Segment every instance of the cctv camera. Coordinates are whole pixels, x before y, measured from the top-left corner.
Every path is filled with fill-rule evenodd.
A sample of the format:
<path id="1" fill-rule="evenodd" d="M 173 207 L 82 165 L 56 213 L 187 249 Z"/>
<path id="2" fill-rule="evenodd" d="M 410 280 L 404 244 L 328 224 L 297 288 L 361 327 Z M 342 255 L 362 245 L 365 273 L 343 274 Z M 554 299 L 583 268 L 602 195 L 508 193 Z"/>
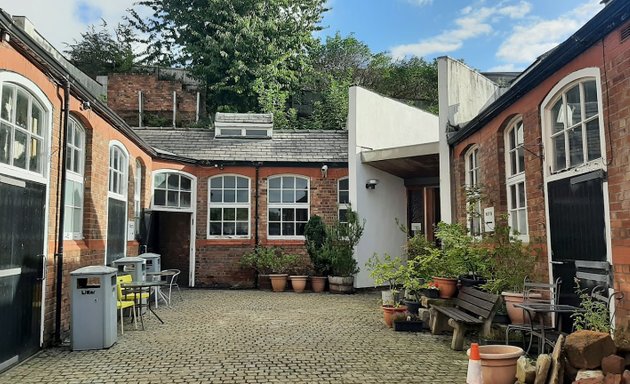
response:
<path id="1" fill-rule="evenodd" d="M 324 172 L 328 170 L 328 166 L 326 165 L 322 165 L 321 170 Z"/>

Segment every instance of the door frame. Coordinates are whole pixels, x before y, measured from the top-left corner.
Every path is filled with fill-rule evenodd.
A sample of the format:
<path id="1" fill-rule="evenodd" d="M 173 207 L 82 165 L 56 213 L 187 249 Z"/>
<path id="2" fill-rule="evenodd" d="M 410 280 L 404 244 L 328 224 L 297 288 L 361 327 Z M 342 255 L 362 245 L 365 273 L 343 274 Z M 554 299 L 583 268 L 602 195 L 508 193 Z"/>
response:
<path id="1" fill-rule="evenodd" d="M 107 198 L 105 204 L 105 244 L 103 265 L 107 265 L 107 245 L 109 240 L 107 230 L 109 223 L 109 199 L 112 198 L 125 202 L 125 211 L 124 234 L 125 238 L 123 250 L 124 250 L 123 256 L 127 256 L 127 240 L 128 204 L 129 206 L 128 197 L 129 176 L 130 154 L 124 144 L 117 140 L 110 140 L 108 145 L 107 170 L 108 177 L 107 178 Z M 124 167 L 125 173 L 125 177 L 123 178 L 124 184 L 123 190 L 124 192 L 124 198 L 120 200 L 120 196 L 109 191 L 110 176 L 111 148 L 115 146 L 119 148 L 124 152 L 126 159 L 126 163 Z"/>
<path id="2" fill-rule="evenodd" d="M 554 281 L 553 272 L 553 262 L 551 244 L 551 236 L 548 186 L 550 182 L 574 177 L 599 170 L 607 172 L 606 155 L 606 140 L 602 100 L 602 89 L 600 69 L 595 67 L 575 71 L 560 80 L 548 93 L 540 105 L 541 132 L 543 139 L 543 180 L 545 200 L 545 216 L 549 280 L 550 284 Z M 549 107 L 558 94 L 574 82 L 584 78 L 595 78 L 598 100 L 600 136 L 600 149 L 602 157 L 579 166 L 555 173 L 551 172 L 551 164 L 549 160 L 552 156 L 549 129 L 551 117 Z M 610 218 L 610 203 L 607 178 L 602 179 L 602 189 L 604 209 L 604 218 L 606 253 L 606 259 L 612 266 L 612 248 Z"/>
<path id="3" fill-rule="evenodd" d="M 188 277 L 189 287 L 195 287 L 195 272 L 196 250 L 196 227 L 197 205 L 197 177 L 185 171 L 174 169 L 166 169 L 153 170 L 151 174 L 151 182 L 150 207 L 151 211 L 172 212 L 190 213 L 190 230 L 189 253 L 189 275 Z M 156 174 L 173 173 L 185 176 L 191 179 L 191 207 L 186 209 L 176 208 L 168 208 L 160 206 L 154 206 L 154 181 Z"/>

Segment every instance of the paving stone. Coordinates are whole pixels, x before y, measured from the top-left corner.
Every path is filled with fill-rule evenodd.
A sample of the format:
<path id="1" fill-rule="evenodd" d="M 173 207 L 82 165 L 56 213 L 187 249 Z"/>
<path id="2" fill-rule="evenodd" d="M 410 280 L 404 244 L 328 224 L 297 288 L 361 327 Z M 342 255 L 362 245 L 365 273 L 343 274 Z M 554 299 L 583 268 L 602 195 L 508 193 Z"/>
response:
<path id="1" fill-rule="evenodd" d="M 379 293 L 361 293 L 350 295 L 275 293 L 264 291 L 191 290 L 183 290 L 184 301 L 174 300 L 173 309 L 161 306 L 156 310 L 166 324 L 160 324 L 150 313 L 144 316 L 146 330 L 134 330 L 133 325 L 126 323 L 124 336 L 120 335 L 117 344 L 106 350 L 73 352 L 67 347 L 47 349 L 24 363 L 0 374 L 0 384 L 61 383 L 136 383 L 140 384 L 207 383 L 382 383 L 385 377 L 390 382 L 450 384 L 465 382 L 468 359 L 465 353 L 450 350 L 450 336 L 434 336 L 428 333 L 398 333 L 382 325 L 382 313 L 376 304 Z"/>

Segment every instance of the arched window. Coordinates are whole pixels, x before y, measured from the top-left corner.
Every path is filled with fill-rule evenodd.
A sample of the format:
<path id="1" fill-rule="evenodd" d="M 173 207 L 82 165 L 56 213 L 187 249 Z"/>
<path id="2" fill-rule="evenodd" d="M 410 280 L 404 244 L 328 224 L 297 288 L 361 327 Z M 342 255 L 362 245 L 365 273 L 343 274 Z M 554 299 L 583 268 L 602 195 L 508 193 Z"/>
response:
<path id="1" fill-rule="evenodd" d="M 64 238 L 69 239 L 81 239 L 83 226 L 84 186 L 85 146 L 85 130 L 81 124 L 73 118 L 69 118 L 67 130 L 66 165 L 66 178 L 65 201 L 64 226 Z"/>
<path id="2" fill-rule="evenodd" d="M 41 103 L 28 91 L 19 85 L 8 82 L 3 82 L 2 87 L 0 105 L 0 163 L 43 175 L 45 167 L 45 139 L 47 132 L 47 113 Z"/>
<path id="3" fill-rule="evenodd" d="M 596 79 L 587 77 L 579 79 L 571 83 L 556 94 L 546 108 L 548 117 L 548 134 L 550 147 L 552 172 L 557 172 L 567 169 L 573 168 L 602 157 L 600 133 L 600 116 L 601 112 L 599 104 L 597 84 Z"/>
<path id="4" fill-rule="evenodd" d="M 213 177 L 209 179 L 209 214 L 208 237 L 234 237 L 245 238 L 250 236 L 250 179 L 244 176 L 232 175 L 223 175 Z"/>
<path id="5" fill-rule="evenodd" d="M 143 171 L 143 167 L 142 162 L 138 159 L 136 159 L 134 183 L 134 224 L 135 234 L 137 238 L 140 233 L 141 218 L 142 212 L 141 199 L 142 193 Z"/>
<path id="6" fill-rule="evenodd" d="M 522 237 L 523 240 L 527 240 L 528 231 L 527 216 L 527 203 L 525 185 L 524 135 L 523 121 L 519 118 L 508 126 L 505 132 L 506 163 L 506 182 L 508 201 L 508 211 L 511 229 Z"/>
<path id="7" fill-rule="evenodd" d="M 469 231 L 472 236 L 479 236 L 482 230 L 481 225 L 481 202 L 478 196 L 480 169 L 478 155 L 479 157 L 479 147 L 474 147 L 467 151 L 465 156 L 466 186 L 468 192 L 466 197 L 471 200 L 467 202 L 467 226 Z"/>
<path id="8" fill-rule="evenodd" d="M 158 208 L 181 209 L 191 209 L 192 205 L 192 179 L 185 175 L 174 172 L 162 172 L 154 174 L 153 191 L 153 206 Z"/>
<path id="9" fill-rule="evenodd" d="M 309 218 L 309 180 L 303 177 L 287 175 L 288 176 L 276 176 L 268 178 L 268 235 L 270 238 L 279 237 L 284 238 L 299 237 L 303 237 L 305 226 Z"/>
<path id="10" fill-rule="evenodd" d="M 346 177 L 338 180 L 338 193 L 337 191 L 338 199 L 338 219 L 340 223 L 347 223 L 347 212 L 350 205 L 349 194 L 349 181 L 348 177 Z"/>
<path id="11" fill-rule="evenodd" d="M 128 190 L 128 180 L 129 156 L 127 150 L 120 142 L 112 141 L 110 145 L 108 198 L 107 227 L 106 264 L 110 265 L 113 261 L 126 255 L 127 230 L 128 204 L 127 200 Z"/>
<path id="12" fill-rule="evenodd" d="M 120 146 L 115 144 L 110 147 L 109 179 L 109 189 L 110 197 L 116 198 L 120 200 L 126 200 L 127 194 L 127 185 L 128 159 L 126 153 Z"/>

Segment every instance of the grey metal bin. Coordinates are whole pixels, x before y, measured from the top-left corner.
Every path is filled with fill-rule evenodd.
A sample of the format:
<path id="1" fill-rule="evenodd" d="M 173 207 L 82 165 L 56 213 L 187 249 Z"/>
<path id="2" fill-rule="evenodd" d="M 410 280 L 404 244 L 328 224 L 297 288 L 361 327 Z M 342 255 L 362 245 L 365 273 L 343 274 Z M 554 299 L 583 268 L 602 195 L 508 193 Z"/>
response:
<path id="1" fill-rule="evenodd" d="M 109 348 L 117 341 L 117 303 L 116 280 L 116 269 L 105 266 L 87 266 L 71 272 L 72 308 L 71 335 L 72 351 Z"/>
<path id="2" fill-rule="evenodd" d="M 144 253 L 137 256 L 146 260 L 146 272 L 149 273 L 154 273 L 161 272 L 161 256 L 160 254 L 152 253 Z"/>
<path id="3" fill-rule="evenodd" d="M 118 275 L 125 274 L 129 274 L 132 276 L 132 280 L 137 282 L 141 282 L 146 280 L 146 259 L 139 257 L 124 257 L 113 261 L 113 265 L 118 271 Z"/>

